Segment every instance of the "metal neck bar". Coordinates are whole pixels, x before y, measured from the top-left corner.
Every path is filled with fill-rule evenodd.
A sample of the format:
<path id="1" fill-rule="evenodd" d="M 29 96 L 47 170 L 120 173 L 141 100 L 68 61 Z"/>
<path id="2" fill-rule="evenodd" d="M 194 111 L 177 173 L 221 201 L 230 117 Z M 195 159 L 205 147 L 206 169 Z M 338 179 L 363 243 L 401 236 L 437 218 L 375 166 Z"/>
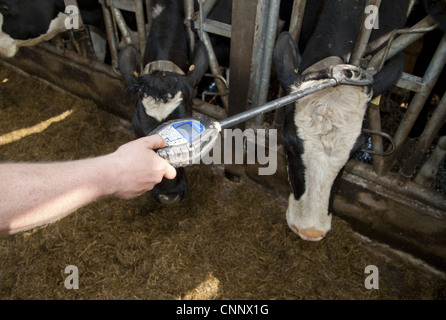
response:
<path id="1" fill-rule="evenodd" d="M 329 78 L 321 82 L 314 86 L 301 90 L 295 92 L 257 107 L 248 110 L 233 116 L 227 118 L 219 122 L 222 130 L 246 121 L 254 117 L 258 116 L 262 114 L 279 108 L 292 103 L 304 97 L 329 87 L 333 87 L 337 85 L 337 81 L 333 78 Z"/>

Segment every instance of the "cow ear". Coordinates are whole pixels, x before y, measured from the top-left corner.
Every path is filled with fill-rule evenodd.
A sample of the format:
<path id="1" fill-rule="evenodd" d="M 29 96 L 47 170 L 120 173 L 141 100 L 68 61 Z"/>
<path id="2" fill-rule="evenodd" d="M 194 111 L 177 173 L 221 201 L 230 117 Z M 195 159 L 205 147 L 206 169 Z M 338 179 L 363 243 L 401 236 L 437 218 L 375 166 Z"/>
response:
<path id="1" fill-rule="evenodd" d="M 208 57 L 207 50 L 203 42 L 198 41 L 195 46 L 193 56 L 193 62 L 189 69 L 188 75 L 187 76 L 191 85 L 195 88 L 198 84 L 208 69 L 209 65 L 209 61 Z"/>
<path id="2" fill-rule="evenodd" d="M 373 82 L 372 87 L 373 93 L 373 97 L 377 96 L 391 88 L 395 83 L 397 83 L 403 72 L 405 63 L 405 54 L 400 52 L 400 53 L 390 59 L 383 67 L 378 73 L 373 76 Z"/>
<path id="3" fill-rule="evenodd" d="M 284 89 L 288 90 L 290 86 L 294 83 L 299 79 L 298 70 L 301 61 L 301 57 L 299 53 L 297 45 L 288 32 L 282 32 L 279 36 L 274 49 L 273 54 L 273 64 L 281 84 Z"/>
<path id="4" fill-rule="evenodd" d="M 439 28 L 443 31 L 446 31 L 446 1 L 432 0 L 424 0 L 424 5 L 427 13 L 439 24 Z"/>
<path id="5" fill-rule="evenodd" d="M 126 46 L 119 52 L 118 61 L 118 66 L 126 88 L 131 87 L 136 82 L 136 78 L 139 76 L 141 68 L 140 61 L 140 54 L 138 50 L 135 46 L 130 44 Z"/>

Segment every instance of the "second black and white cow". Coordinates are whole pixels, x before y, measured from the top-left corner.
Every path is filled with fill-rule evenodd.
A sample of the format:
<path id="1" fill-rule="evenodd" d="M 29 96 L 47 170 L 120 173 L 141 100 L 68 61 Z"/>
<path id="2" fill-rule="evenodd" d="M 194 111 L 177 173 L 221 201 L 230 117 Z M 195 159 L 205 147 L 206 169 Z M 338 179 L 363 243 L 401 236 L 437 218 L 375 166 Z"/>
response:
<path id="1" fill-rule="evenodd" d="M 74 22 L 75 17 L 79 12 L 84 24 L 89 26 L 95 52 L 100 60 L 104 60 L 106 48 L 105 33 L 105 28 L 101 6 L 98 1 L 80 0 L 76 1 L 79 6 L 77 10 L 69 10 L 65 13 L 66 8 L 63 0 L 0 0 L 0 55 L 8 57 L 13 57 L 21 46 L 34 46 L 41 42 L 49 40 L 58 34 L 67 31 L 67 25 Z"/>
<path id="2" fill-rule="evenodd" d="M 146 47 L 143 68 L 141 68 L 139 51 L 132 45 L 127 46 L 120 51 L 119 58 L 119 68 L 132 102 L 132 127 L 138 137 L 146 136 L 162 123 L 168 120 L 183 118 L 192 115 L 192 100 L 194 96 L 194 89 L 208 68 L 208 60 L 206 48 L 202 42 L 197 41 L 194 49 L 190 50 L 187 32 L 184 25 L 184 11 L 183 2 L 174 0 L 162 1 L 152 1 L 152 24 Z M 161 203 L 174 203 L 182 201 L 187 195 L 187 182 L 184 168 L 178 168 L 176 178 L 172 180 L 165 179 L 151 191 L 152 198 Z"/>
<path id="3" fill-rule="evenodd" d="M 61 13 L 65 12 L 65 5 L 64 0 L 0 0 L 0 13 L 4 16 L 3 31 L 15 39 L 26 40 L 24 39 L 34 38 L 46 33 L 52 21 Z M 81 0 L 77 0 L 82 15 L 83 23 L 92 25 L 103 28 L 103 19 L 101 6 L 97 1 Z"/>
<path id="4" fill-rule="evenodd" d="M 300 100 L 296 104 L 287 106 L 285 111 L 284 138 L 291 189 L 286 217 L 289 227 L 303 239 L 315 241 L 322 239 L 331 228 L 331 214 L 332 190 L 337 178 L 348 160 L 357 147 L 367 106 L 372 96 L 370 88 L 343 85 L 326 89 Z M 302 83 L 302 75 L 311 71 L 318 71 L 332 65 L 347 63 L 351 54 L 365 8 L 366 0 L 350 1 L 346 0 L 324 1 L 308 1 L 306 10 L 311 14 L 318 13 L 317 18 L 305 15 L 303 30 L 311 30 L 311 35 L 303 34 L 302 39 L 308 39 L 301 53 L 289 34 L 284 32 L 278 38 L 273 57 L 273 62 L 282 86 L 289 93 L 313 85 L 312 81 Z M 403 27 L 411 7 L 412 1 L 383 1 L 379 13 L 379 28 L 372 32 L 369 48 L 378 48 L 385 40 L 390 31 Z M 404 56 L 400 55 L 391 60 L 374 79 L 373 90 L 376 94 L 387 89 L 397 81 L 403 69 Z"/>

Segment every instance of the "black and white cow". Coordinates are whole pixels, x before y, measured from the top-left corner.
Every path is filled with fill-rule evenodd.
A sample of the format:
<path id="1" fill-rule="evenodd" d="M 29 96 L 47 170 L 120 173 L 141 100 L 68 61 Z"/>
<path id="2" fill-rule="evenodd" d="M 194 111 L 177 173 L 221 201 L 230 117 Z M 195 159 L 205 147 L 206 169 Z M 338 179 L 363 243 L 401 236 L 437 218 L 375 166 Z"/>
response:
<path id="1" fill-rule="evenodd" d="M 3 32 L 9 34 L 12 38 L 24 40 L 30 38 L 34 38 L 46 33 L 51 22 L 61 12 L 65 12 L 65 5 L 64 0 L 0 0 L 0 13 L 4 16 L 3 28 Z M 101 5 L 97 1 L 77 0 L 84 23 L 98 26 L 103 26 L 103 21 Z"/>
<path id="2" fill-rule="evenodd" d="M 69 12 L 65 13 L 65 5 L 64 0 L 0 0 L 0 54 L 4 56 L 11 57 L 15 55 L 20 46 L 33 46 L 43 41 L 49 40 L 59 33 L 67 31 L 66 24 L 67 19 L 72 22 L 72 15 L 79 13 L 77 12 Z M 106 32 L 103 19 L 102 8 L 98 1 L 78 0 L 79 11 L 84 24 L 96 27 L 94 32 L 91 33 L 94 47 L 97 54 L 103 60 L 105 53 L 105 40 L 102 34 Z"/>
<path id="3" fill-rule="evenodd" d="M 119 68 L 132 102 L 132 126 L 137 136 L 146 136 L 162 123 L 168 120 L 183 118 L 192 114 L 192 100 L 194 96 L 194 89 L 208 68 L 208 58 L 206 48 L 202 42 L 197 41 L 194 49 L 190 50 L 188 35 L 184 25 L 184 5 L 182 1 L 172 0 L 152 0 L 152 24 L 146 47 L 143 68 L 140 67 L 140 55 L 138 50 L 132 45 L 127 46 L 119 52 Z M 152 198 L 161 203 L 174 203 L 182 201 L 187 195 L 187 182 L 184 168 L 178 168 L 176 178 L 172 180 L 165 179 L 151 191 Z"/>
<path id="4" fill-rule="evenodd" d="M 287 106 L 285 110 L 284 133 L 284 143 L 286 151 L 290 184 L 292 189 L 286 215 L 289 227 L 303 239 L 315 241 L 322 239 L 331 228 L 332 191 L 337 178 L 351 155 L 358 146 L 365 112 L 369 101 L 372 96 L 370 88 L 343 85 L 324 90 L 300 100 L 296 104 Z M 312 81 L 302 83 L 302 74 L 312 71 L 317 71 L 332 65 L 347 63 L 351 54 L 365 8 L 366 0 L 351 1 L 347 0 L 328 1 L 318 0 L 308 2 L 302 30 L 303 48 L 299 48 L 288 33 L 282 33 L 278 38 L 273 56 L 274 66 L 284 90 L 289 93 L 311 85 Z M 372 51 L 382 45 L 391 31 L 403 27 L 412 5 L 412 1 L 382 1 L 379 13 L 379 29 L 373 30 L 368 48 Z M 392 59 L 374 78 L 373 93 L 378 94 L 393 85 L 398 79 L 403 69 L 404 58 L 401 54 Z"/>

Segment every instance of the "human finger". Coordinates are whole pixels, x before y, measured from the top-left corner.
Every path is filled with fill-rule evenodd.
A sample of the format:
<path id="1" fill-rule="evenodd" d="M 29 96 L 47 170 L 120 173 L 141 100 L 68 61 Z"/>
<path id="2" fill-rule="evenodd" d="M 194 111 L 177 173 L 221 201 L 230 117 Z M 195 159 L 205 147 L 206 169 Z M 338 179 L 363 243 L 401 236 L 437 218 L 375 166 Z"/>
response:
<path id="1" fill-rule="evenodd" d="M 167 163 L 166 168 L 164 173 L 164 177 L 166 177 L 168 179 L 174 179 L 176 176 L 176 170 L 171 164 Z"/>
<path id="2" fill-rule="evenodd" d="M 154 134 L 146 137 L 140 138 L 143 139 L 149 149 L 156 149 L 161 148 L 166 146 L 166 143 L 164 139 L 159 135 L 158 134 Z"/>

